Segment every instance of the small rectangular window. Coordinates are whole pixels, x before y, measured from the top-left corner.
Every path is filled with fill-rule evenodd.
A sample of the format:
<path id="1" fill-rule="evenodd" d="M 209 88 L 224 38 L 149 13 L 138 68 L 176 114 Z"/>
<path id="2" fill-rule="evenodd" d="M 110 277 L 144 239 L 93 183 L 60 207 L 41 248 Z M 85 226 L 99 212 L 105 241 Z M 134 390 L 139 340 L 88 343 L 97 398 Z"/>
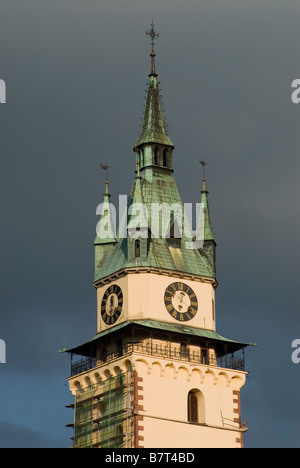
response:
<path id="1" fill-rule="evenodd" d="M 136 240 L 135 243 L 135 256 L 136 258 L 140 257 L 140 240 Z"/>

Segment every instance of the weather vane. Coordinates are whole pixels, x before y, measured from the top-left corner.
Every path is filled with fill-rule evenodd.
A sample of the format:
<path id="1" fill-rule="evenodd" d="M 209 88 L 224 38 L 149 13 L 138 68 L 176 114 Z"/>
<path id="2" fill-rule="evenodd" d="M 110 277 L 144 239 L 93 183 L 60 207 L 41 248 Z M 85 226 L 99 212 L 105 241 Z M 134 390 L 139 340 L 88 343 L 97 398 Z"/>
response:
<path id="1" fill-rule="evenodd" d="M 102 164 L 101 163 L 101 168 L 106 171 L 106 181 L 108 181 L 108 169 L 112 168 L 111 167 L 110 165 L 109 167 L 107 162 L 106 165 Z"/>
<path id="2" fill-rule="evenodd" d="M 203 170 L 204 174 L 203 176 L 204 180 L 206 177 L 206 173 L 205 175 L 207 163 L 204 158 L 204 160 L 202 160 L 200 159 L 199 161 L 201 165 L 202 165 L 204 169 Z"/>

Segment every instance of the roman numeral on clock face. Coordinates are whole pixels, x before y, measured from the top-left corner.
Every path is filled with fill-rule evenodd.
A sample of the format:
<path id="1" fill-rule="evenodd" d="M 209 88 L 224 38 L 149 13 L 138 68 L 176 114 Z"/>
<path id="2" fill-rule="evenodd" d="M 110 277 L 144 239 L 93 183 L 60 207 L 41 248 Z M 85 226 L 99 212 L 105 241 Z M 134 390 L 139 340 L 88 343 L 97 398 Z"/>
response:
<path id="1" fill-rule="evenodd" d="M 114 325 L 121 315 L 123 306 L 123 293 L 119 285 L 115 284 L 108 287 L 103 296 L 101 304 L 101 317 L 106 325 Z"/>

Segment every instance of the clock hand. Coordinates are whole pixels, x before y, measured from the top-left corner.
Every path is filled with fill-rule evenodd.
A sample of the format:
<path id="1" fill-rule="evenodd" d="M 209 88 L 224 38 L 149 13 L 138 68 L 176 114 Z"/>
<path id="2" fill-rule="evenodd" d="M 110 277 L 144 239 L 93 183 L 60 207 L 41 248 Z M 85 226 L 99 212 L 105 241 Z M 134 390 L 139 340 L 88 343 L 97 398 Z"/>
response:
<path id="1" fill-rule="evenodd" d="M 181 301 L 179 302 L 183 302 L 183 298 L 185 297 L 185 293 L 177 291 L 177 298 Z"/>
<path id="2" fill-rule="evenodd" d="M 187 302 L 183 301 L 182 300 L 183 304 L 187 307 L 190 307 L 191 303 L 187 304 Z"/>
<path id="3" fill-rule="evenodd" d="M 190 305 L 190 304 L 188 305 L 186 301 L 183 299 L 187 296 L 185 294 L 181 293 L 180 294 L 180 301 L 181 305 L 182 303 L 187 307 L 191 306 Z"/>

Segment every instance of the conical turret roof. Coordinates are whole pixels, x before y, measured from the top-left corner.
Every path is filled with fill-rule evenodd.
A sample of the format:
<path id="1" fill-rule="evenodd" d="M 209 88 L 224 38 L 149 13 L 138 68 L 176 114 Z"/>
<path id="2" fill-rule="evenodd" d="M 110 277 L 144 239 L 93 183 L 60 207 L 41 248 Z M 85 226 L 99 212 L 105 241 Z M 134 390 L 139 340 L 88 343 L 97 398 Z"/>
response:
<path id="1" fill-rule="evenodd" d="M 167 134 L 160 94 L 158 82 L 156 74 L 151 74 L 149 82 L 146 102 L 143 122 L 140 135 L 134 146 L 134 148 L 147 143 L 156 143 L 168 146 L 175 147 Z"/>
<path id="2" fill-rule="evenodd" d="M 134 149 L 144 144 L 151 143 L 157 143 L 175 148 L 167 133 L 164 116 L 159 88 L 158 77 L 155 66 L 155 59 L 156 55 L 154 51 L 154 41 L 159 35 L 155 33 L 153 21 L 152 23 L 152 29 L 146 33 L 152 38 L 152 51 L 150 55 L 151 59 L 151 72 L 149 76 L 149 81 L 144 115 L 142 127 L 140 135 L 134 146 Z"/>
<path id="3" fill-rule="evenodd" d="M 212 229 L 210 217 L 210 212 L 208 202 L 208 192 L 206 188 L 206 180 L 204 177 L 203 182 L 203 189 L 201 193 L 201 204 L 203 205 L 204 211 L 204 241 L 215 241 L 214 236 Z"/>

